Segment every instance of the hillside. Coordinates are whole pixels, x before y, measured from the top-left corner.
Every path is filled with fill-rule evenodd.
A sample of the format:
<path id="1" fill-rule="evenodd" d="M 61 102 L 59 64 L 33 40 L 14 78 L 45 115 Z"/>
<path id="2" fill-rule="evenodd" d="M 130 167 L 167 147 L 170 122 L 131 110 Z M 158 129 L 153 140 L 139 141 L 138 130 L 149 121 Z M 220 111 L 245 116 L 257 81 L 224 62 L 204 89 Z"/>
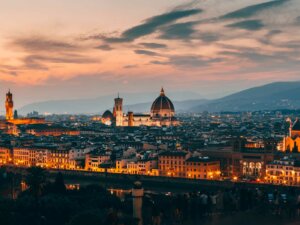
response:
<path id="1" fill-rule="evenodd" d="M 47 101 L 43 102 L 39 102 L 26 105 L 18 109 L 18 112 L 23 115 L 33 111 L 33 110 L 37 111 L 42 114 L 45 113 L 53 113 L 60 114 L 67 113 L 71 114 L 90 113 L 101 113 L 108 109 L 112 109 L 116 95 L 109 95 L 96 98 L 86 99 L 60 100 Z M 129 109 L 135 112 L 149 112 L 152 103 L 159 94 L 160 93 L 154 92 L 149 93 L 123 93 L 120 95 L 123 99 L 125 113 Z M 199 94 L 192 92 L 178 92 L 174 93 L 170 92 L 171 93 L 167 93 L 168 97 L 174 102 L 175 107 L 179 110 L 183 108 L 188 109 L 203 102 L 203 100 L 196 100 L 196 102 L 192 99 L 201 99 L 201 96 Z"/>
<path id="2" fill-rule="evenodd" d="M 196 112 L 207 111 L 213 112 L 226 111 L 246 111 L 265 110 L 288 109 L 300 109 L 300 82 L 277 82 L 257 87 L 248 89 L 222 98 L 210 101 L 190 108 L 190 111 Z"/>

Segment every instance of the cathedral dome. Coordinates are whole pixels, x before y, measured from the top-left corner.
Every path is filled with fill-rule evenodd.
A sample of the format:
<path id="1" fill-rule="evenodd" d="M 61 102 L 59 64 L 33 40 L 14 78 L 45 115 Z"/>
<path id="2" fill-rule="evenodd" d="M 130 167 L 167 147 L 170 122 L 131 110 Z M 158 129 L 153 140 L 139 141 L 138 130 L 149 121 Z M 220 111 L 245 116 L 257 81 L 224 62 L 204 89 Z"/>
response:
<path id="1" fill-rule="evenodd" d="M 164 90 L 162 87 L 161 91 L 160 96 L 156 98 L 151 107 L 151 117 L 173 117 L 175 113 L 174 105 L 173 104 L 171 100 L 165 95 Z"/>
<path id="2" fill-rule="evenodd" d="M 107 110 L 103 113 L 101 120 L 103 124 L 107 125 L 111 125 L 113 123 L 114 119 L 114 117 L 111 111 Z"/>
<path id="3" fill-rule="evenodd" d="M 113 116 L 112 112 L 110 110 L 106 110 L 103 114 L 102 117 L 104 119 L 109 119 L 113 120 L 114 117 Z"/>

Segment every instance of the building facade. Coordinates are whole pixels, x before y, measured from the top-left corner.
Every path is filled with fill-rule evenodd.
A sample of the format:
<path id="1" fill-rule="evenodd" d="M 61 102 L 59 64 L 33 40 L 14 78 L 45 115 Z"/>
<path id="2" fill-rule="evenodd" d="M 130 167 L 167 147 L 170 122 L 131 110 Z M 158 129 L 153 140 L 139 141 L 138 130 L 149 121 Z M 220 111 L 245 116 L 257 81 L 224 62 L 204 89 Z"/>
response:
<path id="1" fill-rule="evenodd" d="M 12 157 L 10 148 L 2 146 L 0 146 L 0 165 L 4 165 L 12 162 Z"/>
<path id="2" fill-rule="evenodd" d="M 102 164 L 109 161 L 110 159 L 110 155 L 105 154 L 101 154 L 89 153 L 90 154 L 86 154 L 85 159 L 85 169 L 89 171 L 101 171 L 101 164 Z"/>
<path id="3" fill-rule="evenodd" d="M 287 136 L 283 138 L 283 149 L 281 149 L 285 152 L 291 152 L 296 153 L 300 152 L 300 123 L 299 119 L 295 119 L 297 120 L 293 123 L 290 119 L 288 120 L 290 123 L 289 132 Z"/>
<path id="4" fill-rule="evenodd" d="M 208 157 L 201 157 L 197 156 L 199 157 L 191 157 L 187 159 L 185 163 L 186 173 L 186 177 L 190 179 L 219 179 L 221 174 L 220 167 L 220 162 L 216 160 L 211 159 Z"/>
<path id="5" fill-rule="evenodd" d="M 116 126 L 127 126 L 131 127 L 136 126 L 174 126 L 179 125 L 179 121 L 175 118 L 175 109 L 173 104 L 171 100 L 166 96 L 163 88 L 162 88 L 159 96 L 156 98 L 151 107 L 150 114 L 135 114 L 131 111 L 124 115 L 123 108 L 123 99 L 118 96 L 118 97 L 114 99 L 115 103 L 113 109 L 113 114 L 108 109 L 102 116 L 102 122 L 107 125 L 115 123 Z M 113 118 L 110 116 L 113 115 Z"/>
<path id="6" fill-rule="evenodd" d="M 76 161 L 70 158 L 70 149 L 62 148 L 58 146 L 49 146 L 47 147 L 17 147 L 13 149 L 13 163 L 18 166 L 30 167 L 31 166 L 37 166 L 45 168 L 64 169 L 76 169 Z"/>
<path id="7" fill-rule="evenodd" d="M 159 175 L 161 176 L 180 177 L 186 177 L 185 162 L 188 157 L 189 159 L 190 153 L 182 151 L 165 151 L 158 155 L 158 163 Z"/>
<path id="8" fill-rule="evenodd" d="M 272 162 L 267 164 L 266 169 L 266 171 L 265 182 L 273 184 L 282 185 L 296 186 L 300 186 L 300 162 L 297 160 L 293 158 L 287 156 L 279 160 L 275 160 Z"/>

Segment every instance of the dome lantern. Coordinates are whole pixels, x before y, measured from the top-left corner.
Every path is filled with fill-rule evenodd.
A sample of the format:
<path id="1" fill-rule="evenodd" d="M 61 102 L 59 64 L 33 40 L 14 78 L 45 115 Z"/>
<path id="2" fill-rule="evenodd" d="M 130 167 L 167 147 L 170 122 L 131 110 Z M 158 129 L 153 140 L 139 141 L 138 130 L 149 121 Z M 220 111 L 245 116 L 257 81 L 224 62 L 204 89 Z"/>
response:
<path id="1" fill-rule="evenodd" d="M 164 90 L 162 86 L 160 93 L 160 96 L 165 96 Z"/>

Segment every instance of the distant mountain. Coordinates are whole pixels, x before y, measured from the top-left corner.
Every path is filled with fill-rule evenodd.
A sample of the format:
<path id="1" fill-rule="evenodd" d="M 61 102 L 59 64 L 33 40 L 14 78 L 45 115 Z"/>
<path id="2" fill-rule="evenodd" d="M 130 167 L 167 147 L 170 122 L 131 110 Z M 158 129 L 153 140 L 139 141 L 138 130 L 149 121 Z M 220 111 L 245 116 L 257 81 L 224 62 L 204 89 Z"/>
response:
<path id="1" fill-rule="evenodd" d="M 300 82 L 298 81 L 296 82 L 278 82 L 265 85 L 248 89 L 222 98 L 202 103 L 189 109 L 190 111 L 195 112 L 208 111 L 212 112 L 227 111 L 246 111 L 265 110 L 288 109 L 300 109 Z"/>
<path id="2" fill-rule="evenodd" d="M 86 114 L 95 113 L 101 113 L 108 109 L 112 109 L 116 95 L 109 95 L 96 98 L 86 99 L 62 100 L 58 100 L 39 102 L 26 105 L 18 109 L 19 114 L 24 115 L 35 110 L 42 114 L 47 113 L 63 114 L 68 113 L 73 114 L 88 113 Z M 149 112 L 152 103 L 159 94 L 158 92 L 151 92 L 147 93 L 123 93 L 119 96 L 124 99 L 124 110 L 125 112 L 129 109 L 135 112 Z M 193 100 L 196 99 L 202 99 L 201 95 L 193 92 L 188 92 L 180 91 L 178 92 L 166 92 L 166 94 L 174 103 L 176 109 L 188 109 L 195 105 L 201 104 L 204 100 Z"/>
<path id="3" fill-rule="evenodd" d="M 204 100 L 199 94 L 191 92 L 186 92 L 166 93 L 169 98 L 173 101 L 176 112 L 198 112 L 207 111 L 211 112 L 230 111 L 248 111 L 265 110 L 288 109 L 300 109 L 300 81 L 295 82 L 278 82 L 265 85 L 248 89 L 214 100 Z M 30 104 L 23 107 L 18 110 L 20 114 L 26 114 L 34 110 L 43 113 L 54 113 L 58 114 L 67 113 L 73 114 L 86 113 L 101 113 L 107 109 L 112 109 L 115 95 L 109 95 L 91 99 L 59 100 L 35 103 Z M 149 112 L 152 103 L 159 94 L 154 92 L 150 93 L 125 93 L 120 96 L 124 98 L 124 112 L 131 111 L 139 113 Z"/>
<path id="4" fill-rule="evenodd" d="M 176 113 L 177 112 L 190 112 L 190 108 L 195 107 L 193 106 L 203 104 L 205 103 L 209 101 L 210 100 L 203 99 L 199 99 L 201 100 L 192 100 L 176 101 L 172 101 L 174 105 Z M 131 111 L 138 113 L 146 113 L 150 112 L 151 106 L 152 106 L 152 102 L 149 102 L 145 103 L 141 103 L 130 105 L 125 105 L 123 108 L 124 112 Z"/>

